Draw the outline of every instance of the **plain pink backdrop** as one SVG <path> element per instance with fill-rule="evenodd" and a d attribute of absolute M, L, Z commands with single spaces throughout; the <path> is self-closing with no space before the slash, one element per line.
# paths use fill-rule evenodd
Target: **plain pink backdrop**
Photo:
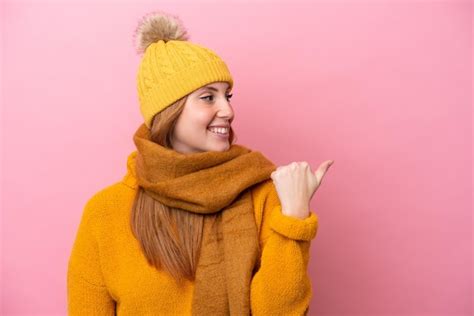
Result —
<path fill-rule="evenodd" d="M 468 1 L 234 1 L 207 1 L 129 2 L 4 1 L 1 5 L 1 125 L 2 281 L 2 315 L 66 315 L 66 276 L 68 259 L 85 203 L 97 191 L 121 179 L 126 171 L 126 156 L 135 148 L 131 136 L 141 122 L 134 79 L 139 59 L 133 48 L 132 33 L 140 16 L 158 8 L 180 16 L 194 41 L 215 50 L 227 63 L 235 79 L 233 102 L 238 143 L 260 151 L 280 166 L 295 161 L 309 161 L 313 171 L 327 158 L 335 161 L 310 204 L 320 220 L 317 238 L 312 242 L 309 268 L 313 289 L 310 315 L 474 315 L 472 304 L 472 31 L 472 4 Z"/>

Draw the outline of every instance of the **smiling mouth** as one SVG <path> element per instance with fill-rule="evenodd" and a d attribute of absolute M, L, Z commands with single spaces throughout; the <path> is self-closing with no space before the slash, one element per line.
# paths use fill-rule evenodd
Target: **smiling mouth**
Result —
<path fill-rule="evenodd" d="M 229 131 L 228 131 L 225 133 L 220 133 L 216 131 L 212 131 L 208 129 L 208 131 L 216 136 L 221 139 L 228 139 L 229 135 Z"/>
<path fill-rule="evenodd" d="M 229 135 L 230 128 L 207 128 L 207 130 L 215 134 L 222 135 Z"/>

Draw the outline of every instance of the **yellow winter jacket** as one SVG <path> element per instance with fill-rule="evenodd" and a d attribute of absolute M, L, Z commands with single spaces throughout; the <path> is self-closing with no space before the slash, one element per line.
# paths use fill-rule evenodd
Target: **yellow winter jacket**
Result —
<path fill-rule="evenodd" d="M 179 288 L 171 276 L 149 265 L 129 227 L 129 216 L 137 186 L 135 175 L 135 150 L 127 158 L 127 173 L 120 181 L 102 189 L 91 197 L 85 205 L 68 263 L 67 282 L 67 293 L 68 315 L 88 316 L 99 315 L 139 316 L 144 315 L 191 315 L 191 306 L 194 283 L 188 280 L 184 288 Z M 279 199 L 272 180 L 268 179 L 257 185 L 252 191 L 252 196 L 261 249 L 259 268 L 252 278 L 250 290 L 251 315 L 303 315 L 307 313 L 312 295 L 311 281 L 307 272 L 311 240 L 317 235 L 318 217 L 312 210 L 309 217 L 304 219 L 283 215 Z"/>

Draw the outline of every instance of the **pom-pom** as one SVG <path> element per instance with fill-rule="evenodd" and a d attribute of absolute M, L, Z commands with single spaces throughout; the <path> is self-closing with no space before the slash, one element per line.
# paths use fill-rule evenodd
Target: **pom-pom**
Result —
<path fill-rule="evenodd" d="M 189 39 L 187 32 L 178 16 L 173 15 L 160 11 L 154 11 L 143 16 L 135 30 L 133 37 L 137 53 L 144 53 L 147 47 L 153 43 L 161 40 L 165 41 L 172 40 L 182 40 L 184 41 Z"/>

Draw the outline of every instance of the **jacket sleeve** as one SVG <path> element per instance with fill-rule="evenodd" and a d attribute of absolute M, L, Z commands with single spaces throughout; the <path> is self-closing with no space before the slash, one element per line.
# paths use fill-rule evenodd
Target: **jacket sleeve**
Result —
<path fill-rule="evenodd" d="M 280 201 L 273 182 L 269 182 L 270 189 L 266 192 L 266 197 L 261 210 L 262 215 L 261 224 L 257 219 L 257 226 L 260 226 L 259 232 L 260 236 L 261 257 L 257 265 L 257 271 L 252 278 L 250 291 L 252 316 L 269 315 L 306 315 L 309 310 L 309 306 L 312 295 L 311 281 L 307 272 L 310 244 L 312 239 L 316 236 L 318 225 L 318 216 L 311 211 L 309 217 L 302 219 L 282 214 Z"/>
<path fill-rule="evenodd" d="M 115 315 L 115 302 L 111 297 L 104 283 L 100 265 L 98 244 L 95 236 L 94 227 L 94 219 L 91 214 L 95 212 L 94 201 L 93 197 L 85 206 L 70 256 L 68 263 L 67 280 L 67 307 L 69 316 L 98 315 Z"/>

